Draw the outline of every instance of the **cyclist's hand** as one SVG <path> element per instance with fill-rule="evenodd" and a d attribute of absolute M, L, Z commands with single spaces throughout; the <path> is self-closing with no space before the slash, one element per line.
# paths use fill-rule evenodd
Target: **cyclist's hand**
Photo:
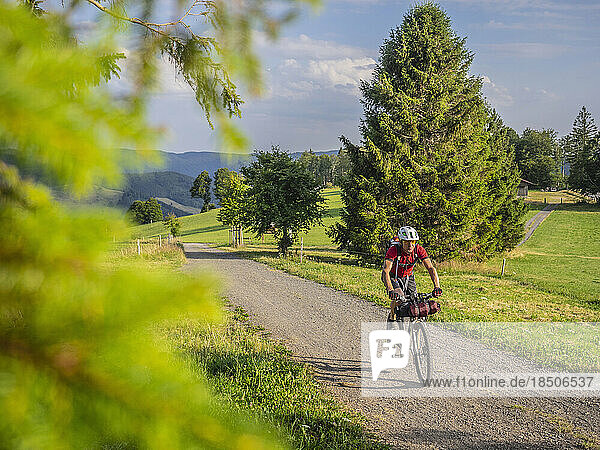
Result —
<path fill-rule="evenodd" d="M 437 298 L 442 296 L 442 289 L 439 287 L 435 287 L 432 292 L 433 297 Z"/>
<path fill-rule="evenodd" d="M 400 294 L 397 292 L 393 290 L 392 290 L 388 292 L 389 298 L 392 300 L 398 300 L 400 298 Z"/>

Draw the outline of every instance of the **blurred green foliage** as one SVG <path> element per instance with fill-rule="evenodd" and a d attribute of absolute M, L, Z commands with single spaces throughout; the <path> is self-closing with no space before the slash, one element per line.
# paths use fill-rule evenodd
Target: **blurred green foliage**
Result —
<path fill-rule="evenodd" d="M 0 1 L 0 252 L 0 448 L 191 448 L 256 448 L 278 446 L 257 425 L 215 403 L 199 378 L 191 378 L 188 371 L 156 336 L 156 323 L 184 315 L 218 323 L 221 316 L 211 279 L 204 277 L 190 277 L 134 265 L 121 266 L 105 263 L 110 242 L 124 233 L 124 224 L 115 212 L 108 210 L 70 210 L 54 201 L 46 187 L 25 180 L 20 173 L 32 169 L 76 195 L 84 195 L 96 183 L 119 181 L 122 168 L 116 156 L 120 147 L 136 147 L 139 165 L 158 133 L 145 124 L 144 103 L 160 53 L 176 41 L 186 46 L 184 66 L 176 56 L 174 63 L 196 89 L 200 106 L 216 113 L 225 140 L 241 143 L 239 135 L 226 120 L 227 112 L 235 113 L 239 100 L 229 77 L 241 73 L 251 83 L 257 76 L 257 63 L 240 52 L 251 45 L 247 35 L 257 21 L 274 30 L 281 21 L 270 22 L 265 2 L 251 2 L 233 13 L 221 2 L 193 2 L 208 12 L 200 17 L 215 29 L 211 50 L 201 49 L 201 36 L 181 34 L 181 25 L 153 27 L 144 21 L 153 14 L 153 2 L 140 2 L 144 13 L 136 21 L 127 17 L 127 4 L 113 1 L 110 11 L 97 2 L 64 2 L 64 10 L 42 13 L 39 1 L 25 1 L 18 5 Z M 106 32 L 109 28 L 124 33 L 138 53 L 133 75 L 134 90 L 116 99 L 106 87 L 106 81 L 120 72 L 118 63 L 125 55 L 115 50 L 116 37 Z M 68 20 L 76 9 L 95 7 L 119 27 L 98 24 L 95 36 L 80 44 Z M 217 68 L 228 89 L 210 80 Z M 240 20 L 248 22 L 243 28 L 235 29 Z M 242 29 L 247 34 L 233 39 Z"/>

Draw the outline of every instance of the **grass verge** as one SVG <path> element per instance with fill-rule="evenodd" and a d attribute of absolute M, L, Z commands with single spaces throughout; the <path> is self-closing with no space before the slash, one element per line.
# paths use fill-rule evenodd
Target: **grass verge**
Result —
<path fill-rule="evenodd" d="M 279 440 L 296 449 L 387 449 L 386 445 L 379 443 L 364 430 L 362 417 L 345 409 L 323 390 L 314 377 L 309 366 L 294 361 L 286 348 L 267 339 L 259 329 L 250 325 L 243 310 L 238 308 L 232 313 L 225 313 L 226 319 L 223 324 L 212 324 L 184 319 L 159 326 L 169 343 L 185 360 L 190 371 L 205 381 L 215 396 L 214 403 L 231 411 L 232 417 L 247 416 L 260 427 L 272 430 Z M 173 244 L 161 245 L 153 241 L 143 241 L 138 255 L 137 242 L 116 244 L 107 258 L 107 265 L 124 267 L 138 265 L 141 261 L 147 270 L 180 268 L 186 261 L 181 246 Z"/>
<path fill-rule="evenodd" d="M 258 329 L 248 324 L 243 310 L 237 308 L 224 325 L 210 326 L 188 321 L 169 328 L 167 334 L 178 350 L 188 362 L 192 370 L 207 380 L 217 397 L 241 411 L 245 411 L 275 427 L 294 449 L 332 449 L 389 448 L 364 433 L 361 417 L 344 409 L 323 391 L 311 373 L 309 366 L 294 361 L 286 348 L 265 338 Z"/>
<path fill-rule="evenodd" d="M 142 263 L 149 269 L 176 269 L 182 266 L 186 261 L 181 245 L 175 242 L 168 244 L 165 239 L 159 243 L 159 239 L 147 239 L 140 241 L 138 254 L 138 245 L 137 241 L 115 243 L 105 257 L 106 263 L 108 265 L 124 267 Z"/>

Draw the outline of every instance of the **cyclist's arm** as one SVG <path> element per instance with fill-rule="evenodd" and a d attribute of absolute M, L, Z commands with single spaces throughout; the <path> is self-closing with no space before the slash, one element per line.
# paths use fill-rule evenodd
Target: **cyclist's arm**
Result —
<path fill-rule="evenodd" d="M 381 277 L 382 281 L 388 292 L 394 289 L 391 282 L 390 272 L 392 267 L 393 260 L 391 259 L 385 259 L 383 264 L 382 275 Z"/>
<path fill-rule="evenodd" d="M 429 273 L 431 279 L 434 285 L 434 287 L 438 288 L 440 287 L 439 282 L 439 278 L 436 270 L 432 263 L 430 258 L 425 258 L 422 262 L 425 267 Z"/>

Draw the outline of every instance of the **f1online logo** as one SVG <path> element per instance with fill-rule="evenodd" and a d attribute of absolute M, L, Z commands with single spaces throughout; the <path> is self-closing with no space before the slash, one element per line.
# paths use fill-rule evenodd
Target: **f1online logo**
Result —
<path fill-rule="evenodd" d="M 391 368 L 403 368 L 407 366 L 409 360 L 410 334 L 405 330 L 376 330 L 369 333 L 369 344 L 372 373 L 372 378 L 375 382 L 383 370 Z"/>

